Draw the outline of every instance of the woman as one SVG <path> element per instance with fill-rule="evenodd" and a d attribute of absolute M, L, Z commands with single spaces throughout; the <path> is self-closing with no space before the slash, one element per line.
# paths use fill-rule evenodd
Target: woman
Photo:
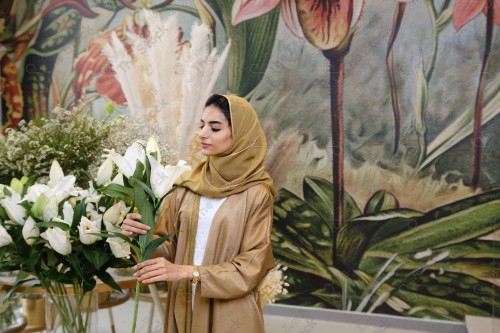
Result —
<path fill-rule="evenodd" d="M 266 152 L 266 140 L 253 107 L 245 99 L 235 96 L 213 95 L 207 100 L 198 133 L 202 153 L 208 158 L 181 178 L 189 181 L 165 198 L 155 226 L 155 235 L 160 236 L 171 234 L 171 238 L 156 250 L 152 258 L 136 265 L 136 277 L 145 284 L 169 280 L 169 295 L 164 331 L 169 333 L 242 332 L 264 332 L 263 316 L 258 297 L 258 287 L 265 275 L 275 265 L 270 241 L 273 213 L 274 185 L 264 168 Z M 146 233 L 148 227 L 140 223 L 140 214 L 129 214 L 123 223 L 123 234 L 133 236 Z"/>

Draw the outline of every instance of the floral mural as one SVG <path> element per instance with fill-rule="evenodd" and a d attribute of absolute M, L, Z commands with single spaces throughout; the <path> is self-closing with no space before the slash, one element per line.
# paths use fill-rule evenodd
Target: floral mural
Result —
<path fill-rule="evenodd" d="M 437 319 L 462 320 L 466 314 L 500 317 L 498 297 L 500 206 L 500 117 L 498 33 L 500 10 L 499 0 L 415 0 L 411 1 L 315 0 L 221 0 L 164 1 L 148 0 L 21 0 L 3 1 L 0 6 L 1 122 L 4 135 L 24 121 L 50 116 L 55 106 L 88 110 L 101 119 L 142 114 L 141 126 L 162 134 L 160 145 L 168 146 L 171 154 L 195 155 L 185 123 L 201 110 L 200 103 L 212 90 L 247 97 L 256 108 L 265 126 L 269 144 L 267 167 L 280 191 L 274 207 L 275 219 L 272 240 L 277 261 L 286 269 L 288 292 L 276 301 L 287 304 Z M 168 23 L 160 29 L 157 16 L 145 13 L 156 13 Z M 8 149 L 0 147 L 0 152 L 9 159 Z"/>

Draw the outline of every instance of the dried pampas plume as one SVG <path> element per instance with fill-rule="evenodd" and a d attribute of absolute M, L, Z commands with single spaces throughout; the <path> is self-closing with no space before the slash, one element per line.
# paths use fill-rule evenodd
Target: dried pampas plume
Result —
<path fill-rule="evenodd" d="M 270 148 L 268 150 L 266 161 L 266 168 L 274 182 L 276 189 L 282 188 L 285 184 L 288 173 L 293 169 L 295 162 L 302 140 L 302 136 L 299 134 L 297 129 L 288 129 L 283 131 L 275 141 L 270 144 Z M 263 128 L 269 143 L 269 135 L 272 131 L 272 125 L 266 124 Z"/>
<path fill-rule="evenodd" d="M 210 51 L 210 29 L 205 25 L 193 24 L 191 31 L 191 39 L 189 43 L 181 43 L 179 39 L 180 29 L 177 16 L 173 15 L 163 20 L 158 13 L 143 9 L 142 13 L 151 36 L 147 39 L 133 33 L 127 33 L 127 37 L 132 43 L 132 56 L 128 55 L 124 45 L 113 32 L 111 44 L 106 45 L 103 51 L 111 63 L 125 96 L 132 115 L 141 115 L 148 120 L 150 124 L 157 124 L 163 131 L 166 140 L 172 147 L 178 147 L 178 158 L 193 161 L 193 137 L 197 124 L 195 120 L 199 118 L 205 102 L 211 93 L 229 52 L 230 42 L 219 56 L 215 48 Z"/>

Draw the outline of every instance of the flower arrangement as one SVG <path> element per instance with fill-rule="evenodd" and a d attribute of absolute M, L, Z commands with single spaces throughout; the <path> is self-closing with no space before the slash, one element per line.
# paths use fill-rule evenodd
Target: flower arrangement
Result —
<path fill-rule="evenodd" d="M 148 143 L 135 141 L 122 156 L 112 149 L 106 151 L 106 159 L 97 172 L 97 177 L 90 182 L 88 190 L 75 186 L 76 176 L 64 174 L 62 168 L 55 159 L 52 164 L 47 182 L 34 183 L 35 177 L 18 179 L 14 178 L 9 185 L 0 185 L 0 271 L 20 271 L 19 279 L 9 294 L 13 293 L 22 284 L 34 279 L 51 295 L 68 293 L 67 284 L 71 285 L 75 295 L 84 295 L 96 286 L 96 277 L 115 289 L 121 290 L 106 269 L 113 267 L 126 267 L 134 264 L 130 259 L 133 248 L 139 262 L 146 259 L 153 250 L 167 238 L 165 237 L 152 241 L 152 231 L 135 239 L 131 239 L 121 234 L 120 225 L 128 212 L 134 207 L 142 214 L 144 223 L 153 226 L 155 214 L 164 196 L 173 191 L 173 183 L 180 174 L 190 168 L 181 160 L 177 166 L 163 166 L 160 161 L 160 151 L 155 140 L 151 138 Z M 58 313 L 65 315 L 61 323 L 69 331 L 85 332 L 89 320 L 82 317 L 80 309 L 86 297 L 80 296 L 72 308 L 68 310 L 68 304 L 57 304 L 60 300 L 56 297 L 51 298 L 58 308 Z M 136 299 L 135 319 L 137 315 L 138 299 Z M 113 164 L 117 166 L 117 172 L 113 171 Z M 29 274 L 33 277 L 22 278 Z"/>
<path fill-rule="evenodd" d="M 65 175 L 58 162 L 54 160 L 50 169 L 48 182 L 34 183 L 34 178 L 13 179 L 9 186 L 0 184 L 0 271 L 19 271 L 18 280 L 7 296 L 12 295 L 20 285 L 33 280 L 47 291 L 49 296 L 59 309 L 59 313 L 67 315 L 60 321 L 65 331 L 85 332 L 89 321 L 82 316 L 81 308 L 85 293 L 92 291 L 96 285 L 96 277 L 116 290 L 121 290 L 108 272 L 108 268 L 130 266 L 133 262 L 125 258 L 129 255 L 123 255 L 124 251 L 118 251 L 104 239 L 92 234 L 103 230 L 103 223 L 112 218 L 116 219 L 113 199 L 98 194 L 91 187 L 88 191 L 75 186 L 76 177 L 72 175 Z M 75 294 L 76 304 L 68 309 L 67 304 L 56 304 L 62 300 L 52 295 L 65 295 L 69 293 Z"/>

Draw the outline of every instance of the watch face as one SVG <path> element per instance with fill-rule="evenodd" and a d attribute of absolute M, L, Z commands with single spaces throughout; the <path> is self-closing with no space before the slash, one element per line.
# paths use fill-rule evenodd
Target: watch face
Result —
<path fill-rule="evenodd" d="M 197 271 L 193 271 L 193 276 L 195 277 L 199 277 L 200 275 L 201 274 Z"/>

